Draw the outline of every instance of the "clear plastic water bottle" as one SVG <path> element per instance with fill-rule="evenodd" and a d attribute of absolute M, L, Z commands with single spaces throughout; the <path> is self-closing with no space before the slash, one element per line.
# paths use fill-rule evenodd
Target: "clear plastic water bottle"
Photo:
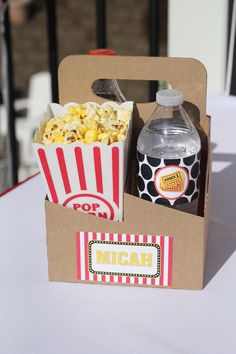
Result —
<path fill-rule="evenodd" d="M 182 106 L 183 100 L 183 96 L 182 92 L 176 90 L 168 89 L 157 92 L 156 98 L 157 106 L 150 118 L 141 131 L 138 138 L 137 147 L 138 170 L 137 183 L 138 191 L 141 198 L 160 204 L 175 208 L 188 213 L 197 214 L 197 208 L 199 192 L 200 155 L 201 143 L 199 135 L 192 121 Z"/>
<path fill-rule="evenodd" d="M 92 88 L 93 92 L 97 95 L 104 98 L 117 102 L 121 103 L 126 101 L 126 100 L 118 85 L 117 81 L 113 79 L 102 79 L 98 80 L 97 80 L 93 83 Z M 109 49 L 94 49 L 89 51 L 89 55 L 104 55 L 115 56 L 116 54 L 117 53 L 113 50 Z"/>

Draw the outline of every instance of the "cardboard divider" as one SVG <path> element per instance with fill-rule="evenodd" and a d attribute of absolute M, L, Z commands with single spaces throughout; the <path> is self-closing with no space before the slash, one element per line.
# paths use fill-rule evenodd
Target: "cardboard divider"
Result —
<path fill-rule="evenodd" d="M 90 91 L 92 82 L 100 78 L 144 80 L 166 80 L 176 89 L 183 91 L 185 100 L 196 106 L 199 110 L 199 129 L 201 129 L 205 139 L 203 145 L 204 156 L 201 168 L 203 172 L 202 189 L 203 209 L 202 216 L 196 216 L 145 201 L 127 193 L 124 194 L 124 219 L 122 223 L 113 222 L 75 211 L 46 201 L 46 213 L 49 279 L 57 281 L 83 281 L 113 283 L 115 278 L 117 284 L 131 284 L 145 286 L 166 286 L 175 288 L 196 289 L 202 288 L 204 279 L 204 270 L 207 236 L 209 221 L 209 198 L 208 191 L 205 187 L 210 179 L 210 153 L 209 149 L 210 129 L 210 121 L 205 112 L 206 104 L 206 71 L 201 63 L 193 59 L 168 58 L 130 57 L 104 57 L 80 56 L 76 55 L 65 58 L 60 65 L 59 76 L 60 104 L 64 104 L 70 101 L 81 102 L 88 101 L 105 102 Z M 78 254 L 81 258 L 80 239 L 83 243 L 84 237 L 90 246 L 95 239 L 98 244 L 103 243 L 109 244 L 110 241 L 128 246 L 129 242 L 142 246 L 148 244 L 159 247 L 159 253 L 161 273 L 158 282 L 150 278 L 132 277 L 129 273 L 105 275 L 101 273 L 91 271 L 81 275 L 81 270 L 78 266 Z M 137 104 L 134 109 L 133 129 L 133 154 L 130 166 L 135 164 L 135 140 L 143 124 L 147 120 L 154 108 L 154 102 L 145 104 Z M 88 262 L 86 250 L 84 264 Z M 168 281 L 164 282 L 165 276 Z"/>

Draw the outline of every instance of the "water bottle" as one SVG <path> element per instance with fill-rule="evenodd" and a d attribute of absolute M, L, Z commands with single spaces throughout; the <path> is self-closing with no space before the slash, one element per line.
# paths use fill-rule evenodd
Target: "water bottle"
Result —
<path fill-rule="evenodd" d="M 157 105 L 152 115 L 141 131 L 137 143 L 137 153 L 138 167 L 137 186 L 139 197 L 152 202 L 170 207 L 193 214 L 197 214 L 197 208 L 199 192 L 200 155 L 201 143 L 199 135 L 192 121 L 182 106 L 183 100 L 183 93 L 177 90 L 168 89 L 159 91 L 156 93 L 156 101 Z"/>
<path fill-rule="evenodd" d="M 93 92 L 97 95 L 104 98 L 120 103 L 125 102 L 126 100 L 118 85 L 117 81 L 113 79 L 102 79 L 98 80 L 97 80 L 93 83 L 92 88 Z M 117 53 L 113 50 L 109 49 L 94 49 L 89 51 L 89 55 L 110 55 L 115 56 L 116 54 Z"/>

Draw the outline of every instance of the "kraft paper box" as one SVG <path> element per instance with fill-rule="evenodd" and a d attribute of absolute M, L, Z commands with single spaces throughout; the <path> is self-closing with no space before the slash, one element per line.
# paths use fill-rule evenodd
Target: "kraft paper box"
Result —
<path fill-rule="evenodd" d="M 142 80 L 165 80 L 175 89 L 182 90 L 185 100 L 185 109 L 191 113 L 194 112 L 197 127 L 201 137 L 202 147 L 201 156 L 201 181 L 199 205 L 199 216 L 192 215 L 146 201 L 128 193 L 124 193 L 124 222 L 116 222 L 97 217 L 55 204 L 47 200 L 45 202 L 47 238 L 49 279 L 55 281 L 83 282 L 192 289 L 201 289 L 204 285 L 204 270 L 210 207 L 209 209 L 211 176 L 210 167 L 210 119 L 206 115 L 206 71 L 202 64 L 194 59 L 176 58 L 132 57 L 108 57 L 82 56 L 76 55 L 65 58 L 59 67 L 59 81 L 60 103 L 95 101 L 102 104 L 103 99 L 94 95 L 91 89 L 92 83 L 99 78 L 105 79 Z M 131 176 L 134 176 L 136 139 L 143 125 L 154 109 L 155 103 L 136 104 L 134 110 L 133 123 L 132 154 L 129 166 Z"/>
<path fill-rule="evenodd" d="M 58 204 L 111 220 L 118 221 L 123 221 L 123 194 L 126 180 L 129 150 L 132 127 L 132 114 L 129 124 L 125 140 L 108 145 L 101 142 L 94 142 L 90 144 L 85 144 L 81 142 L 76 142 L 66 145 L 62 143 L 55 143 L 48 145 L 44 145 L 41 143 L 46 123 L 51 117 L 60 117 L 68 113 L 68 107 L 79 105 L 71 101 L 63 106 L 53 103 L 48 106 L 48 111 L 45 115 L 45 119 L 41 124 L 40 129 L 36 132 L 33 145 L 40 171 L 43 178 L 49 200 L 54 203 Z M 112 106 L 115 110 L 120 109 L 133 110 L 133 102 L 126 102 L 119 105 L 117 103 L 109 101 L 100 105 L 94 102 L 88 102 L 101 107 Z"/>

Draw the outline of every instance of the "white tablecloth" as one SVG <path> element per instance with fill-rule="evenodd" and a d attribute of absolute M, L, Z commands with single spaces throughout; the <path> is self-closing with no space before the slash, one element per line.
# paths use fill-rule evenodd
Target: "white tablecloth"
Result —
<path fill-rule="evenodd" d="M 110 353 L 197 354 L 236 354 L 236 255 L 236 210 L 235 206 L 236 154 L 236 98 L 219 96 L 215 96 L 208 99 L 208 112 L 212 117 L 213 172 L 211 231 L 209 237 L 206 271 L 206 287 L 200 291 L 191 291 L 151 288 L 144 288 L 47 282 L 47 267 L 44 212 L 44 189 L 39 175 L 0 198 L 0 214 L 1 226 L 0 251 L 0 354 L 84 354 Z"/>

